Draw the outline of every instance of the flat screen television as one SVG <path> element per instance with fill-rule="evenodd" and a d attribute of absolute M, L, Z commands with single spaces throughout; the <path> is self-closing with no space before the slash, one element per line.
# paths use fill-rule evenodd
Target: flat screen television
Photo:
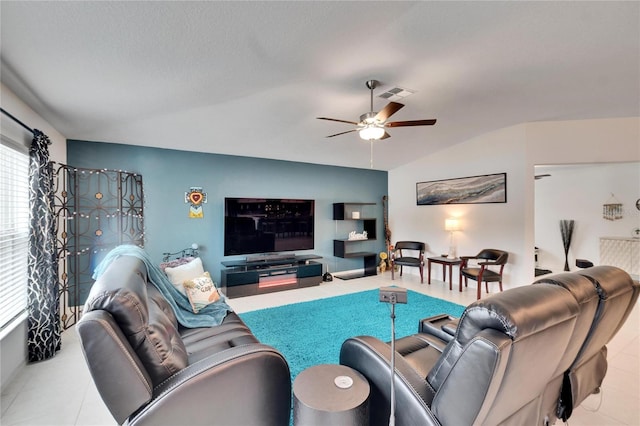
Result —
<path fill-rule="evenodd" d="M 279 252 L 314 249 L 314 200 L 294 199 L 236 198 L 225 198 L 224 251 L 225 256 Z"/>

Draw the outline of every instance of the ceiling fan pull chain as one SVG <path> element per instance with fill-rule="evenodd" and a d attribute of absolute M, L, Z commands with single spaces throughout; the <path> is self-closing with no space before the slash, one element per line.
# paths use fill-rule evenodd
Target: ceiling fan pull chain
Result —
<path fill-rule="evenodd" d="M 373 169 L 373 140 L 370 140 L 370 168 Z"/>

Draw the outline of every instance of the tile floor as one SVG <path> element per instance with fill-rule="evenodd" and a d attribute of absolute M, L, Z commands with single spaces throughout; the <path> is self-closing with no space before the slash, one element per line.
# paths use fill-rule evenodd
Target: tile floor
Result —
<path fill-rule="evenodd" d="M 17 425 L 112 425 L 116 424 L 101 400 L 90 377 L 74 329 L 64 332 L 62 349 L 53 359 L 26 366 L 9 385 L 2 389 L 0 403 L 1 411 L 0 424 L 4 426 Z M 600 394 L 589 397 L 574 413 L 570 420 L 571 426 L 585 425 L 640 425 L 640 310 L 637 305 L 625 325 L 608 346 L 609 368 Z M 234 299 L 229 303 L 240 313 L 252 310 L 360 291 L 395 284 L 416 291 L 464 305 L 471 303 L 475 298 L 475 289 L 471 287 L 462 292 L 448 290 L 448 284 L 434 280 L 431 285 L 420 285 L 418 276 L 406 273 L 392 282 L 389 273 L 367 278 L 345 281 L 337 279 L 316 287 Z"/>

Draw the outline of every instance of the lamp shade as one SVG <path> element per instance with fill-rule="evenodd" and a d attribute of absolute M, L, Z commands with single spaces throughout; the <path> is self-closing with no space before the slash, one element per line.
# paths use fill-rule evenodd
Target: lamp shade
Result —
<path fill-rule="evenodd" d="M 458 231 L 459 229 L 459 223 L 458 219 L 452 218 L 450 219 L 445 219 L 445 230 L 448 231 Z"/>
<path fill-rule="evenodd" d="M 368 125 L 359 131 L 359 135 L 362 139 L 367 140 L 379 140 L 384 135 L 385 131 L 383 127 L 372 125 Z"/>

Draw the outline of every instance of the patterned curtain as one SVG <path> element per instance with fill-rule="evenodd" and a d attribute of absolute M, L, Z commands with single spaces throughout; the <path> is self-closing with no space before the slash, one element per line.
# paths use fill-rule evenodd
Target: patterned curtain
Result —
<path fill-rule="evenodd" d="M 43 360 L 53 357 L 61 346 L 61 331 L 59 307 L 58 276 L 55 221 L 54 214 L 53 170 L 49 160 L 48 146 L 50 142 L 47 136 L 36 129 L 30 150 L 29 176 L 30 182 L 30 228 L 28 270 L 28 356 L 30 362 Z"/>

